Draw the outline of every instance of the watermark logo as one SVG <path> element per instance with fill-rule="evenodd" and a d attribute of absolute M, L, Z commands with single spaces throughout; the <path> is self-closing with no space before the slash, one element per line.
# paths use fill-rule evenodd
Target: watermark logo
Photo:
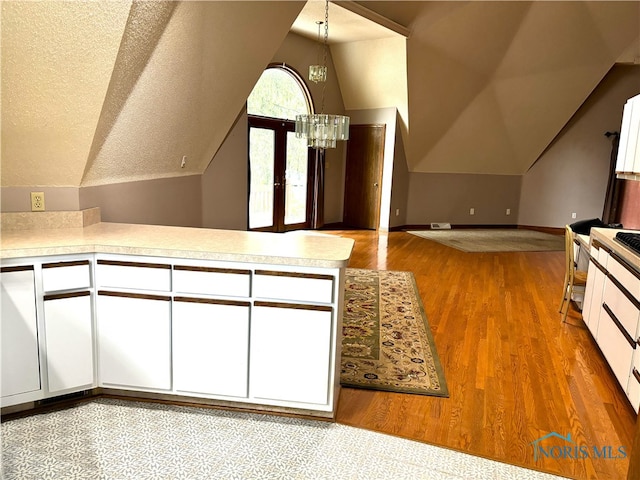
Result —
<path fill-rule="evenodd" d="M 619 446 L 604 445 L 598 446 L 578 445 L 573 441 L 570 432 L 564 436 L 556 432 L 551 432 L 531 442 L 534 450 L 534 461 L 542 458 L 565 459 L 621 459 L 627 457 L 626 446 Z M 551 440 L 555 438 L 559 440 Z"/>

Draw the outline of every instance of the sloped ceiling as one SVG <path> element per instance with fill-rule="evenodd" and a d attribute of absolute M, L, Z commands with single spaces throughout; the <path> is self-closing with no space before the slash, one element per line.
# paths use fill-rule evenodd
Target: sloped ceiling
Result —
<path fill-rule="evenodd" d="M 379 14 L 411 29 L 407 50 L 407 66 L 410 126 L 406 144 L 409 169 L 416 172 L 520 174 L 526 172 L 622 54 L 631 50 L 640 58 L 640 2 L 396 2 L 358 2 Z"/>
<path fill-rule="evenodd" d="M 303 1 L 262 2 L 230 1 L 212 2 L 28 1 L 2 3 L 2 185 L 85 186 L 202 173 L 227 135 L 253 86 L 287 34 L 292 23 L 304 5 Z"/>
<path fill-rule="evenodd" d="M 209 1 L 203 2 L 59 1 L 2 1 L 2 156 L 1 185 L 83 186 L 203 173 L 223 141 L 265 65 L 269 63 L 306 2 L 302 1 Z M 527 171 L 621 55 L 640 60 L 640 2 L 521 2 L 339 1 L 339 5 L 355 4 L 410 30 L 410 34 L 403 46 L 394 38 L 367 38 L 361 45 L 332 45 L 345 105 L 350 109 L 379 108 L 394 102 L 406 119 L 403 133 L 409 170 L 419 172 L 521 174 Z M 398 70 L 398 77 L 370 75 L 365 69 L 376 64 Z M 392 63 L 382 56 L 392 51 L 403 57 Z"/>
<path fill-rule="evenodd" d="M 79 185 L 101 111 L 131 4 L 127 2 L 98 1 L 94 2 L 2 2 L 1 44 L 2 48 L 2 185 Z"/>

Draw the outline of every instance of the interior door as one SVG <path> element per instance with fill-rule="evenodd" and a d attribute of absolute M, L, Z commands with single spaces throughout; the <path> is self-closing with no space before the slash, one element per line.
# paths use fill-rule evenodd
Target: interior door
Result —
<path fill-rule="evenodd" d="M 310 157 L 309 150 L 304 139 L 295 138 L 295 122 L 288 120 L 249 116 L 249 229 L 255 230 L 281 232 L 309 227 L 311 195 L 310 186 Z"/>
<path fill-rule="evenodd" d="M 344 216 L 343 221 L 346 226 L 356 228 L 377 229 L 379 225 L 381 196 L 382 167 L 384 155 L 385 125 L 351 125 L 347 150 L 345 185 Z"/>

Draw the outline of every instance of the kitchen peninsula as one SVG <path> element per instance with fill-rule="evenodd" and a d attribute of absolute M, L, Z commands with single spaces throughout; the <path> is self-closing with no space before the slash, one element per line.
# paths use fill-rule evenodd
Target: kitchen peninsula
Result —
<path fill-rule="evenodd" d="M 0 257 L 2 264 L 2 410 L 26 408 L 59 396 L 107 393 L 133 397 L 208 404 L 334 418 L 338 396 L 340 346 L 345 270 L 354 242 L 350 239 L 327 235 L 233 231 L 198 228 L 107 223 L 101 222 L 56 228 L 7 229 L 4 217 Z"/>

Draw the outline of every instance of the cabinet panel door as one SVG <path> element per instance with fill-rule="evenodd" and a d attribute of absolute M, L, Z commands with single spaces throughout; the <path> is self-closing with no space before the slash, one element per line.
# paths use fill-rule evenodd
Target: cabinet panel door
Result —
<path fill-rule="evenodd" d="M 588 279 L 589 283 L 593 280 L 593 289 L 590 302 L 588 322 L 587 325 L 594 338 L 597 339 L 600 319 L 606 314 L 602 309 L 602 300 L 606 277 L 606 275 L 601 269 L 595 268 L 593 279 Z"/>
<path fill-rule="evenodd" d="M 585 289 L 582 316 L 585 323 L 588 326 L 591 320 L 592 304 L 593 297 L 596 272 L 597 268 L 593 261 L 590 261 L 588 267 L 587 279 L 587 283 Z"/>
<path fill-rule="evenodd" d="M 323 404 L 328 403 L 331 339 L 331 329 L 332 315 L 331 311 L 326 311 L 265 306 L 255 306 L 252 312 L 251 328 L 250 397 L 284 401 Z"/>
<path fill-rule="evenodd" d="M 4 269 L 0 275 L 1 285 L 1 358 L 2 364 L 1 393 L 3 397 L 23 393 L 40 390 L 40 371 L 34 278 L 34 270 L 9 271 Z"/>
<path fill-rule="evenodd" d="M 156 299 L 106 295 L 99 293 L 97 300 L 99 382 L 104 386 L 116 385 L 152 389 L 162 389 L 167 390 L 171 388 L 171 380 L 170 304 L 169 297 L 160 297 Z"/>
<path fill-rule="evenodd" d="M 174 388 L 178 391 L 240 397 L 246 397 L 248 384 L 249 304 L 243 306 L 175 301 L 173 305 L 173 356 Z"/>
<path fill-rule="evenodd" d="M 93 346 L 91 303 L 91 298 L 88 291 L 75 296 L 58 298 L 49 298 L 45 295 L 44 308 L 48 388 L 49 392 L 54 392 L 86 386 L 92 386 L 94 381 Z"/>
<path fill-rule="evenodd" d="M 618 327 L 610 316 L 603 308 L 600 317 L 597 342 L 608 363 L 623 389 L 626 391 L 632 367 L 633 356 L 634 350 Z"/>

